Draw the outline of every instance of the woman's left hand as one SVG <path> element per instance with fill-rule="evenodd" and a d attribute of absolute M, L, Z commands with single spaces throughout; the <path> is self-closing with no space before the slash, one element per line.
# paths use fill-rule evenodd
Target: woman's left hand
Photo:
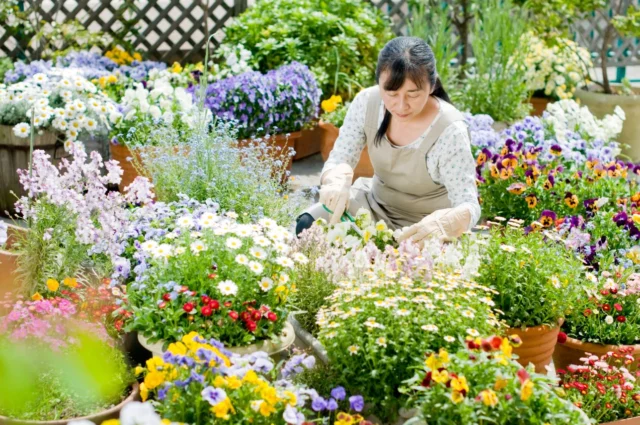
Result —
<path fill-rule="evenodd" d="M 471 217 L 470 209 L 464 205 L 458 207 L 438 210 L 422 219 L 421 221 L 405 229 L 398 238 L 398 242 L 410 239 L 415 243 L 422 247 L 427 239 L 434 238 L 441 240 L 445 240 L 455 238 L 460 236 L 468 229 Z"/>

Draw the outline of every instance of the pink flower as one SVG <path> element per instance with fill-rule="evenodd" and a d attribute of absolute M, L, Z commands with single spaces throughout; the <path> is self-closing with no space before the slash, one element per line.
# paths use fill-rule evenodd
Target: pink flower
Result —
<path fill-rule="evenodd" d="M 48 300 L 40 300 L 42 301 L 37 301 L 32 305 L 35 307 L 35 311 L 39 314 L 46 315 L 51 314 L 54 312 L 54 308 L 50 301 Z"/>
<path fill-rule="evenodd" d="M 65 299 L 60 299 L 58 303 L 58 309 L 62 314 L 63 317 L 69 317 L 75 314 L 76 312 L 76 306 L 71 302 Z"/>

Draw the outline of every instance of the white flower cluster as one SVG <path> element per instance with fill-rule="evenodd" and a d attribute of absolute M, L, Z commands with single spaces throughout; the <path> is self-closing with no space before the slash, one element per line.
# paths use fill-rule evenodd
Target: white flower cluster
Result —
<path fill-rule="evenodd" d="M 543 122 L 546 127 L 554 132 L 559 140 L 564 141 L 568 132 L 573 132 L 578 134 L 585 140 L 590 142 L 598 140 L 606 143 L 617 139 L 622 130 L 625 118 L 626 118 L 624 111 L 618 106 L 615 109 L 613 114 L 607 115 L 601 119 L 596 118 L 589 110 L 586 106 L 581 106 L 573 100 L 562 100 L 548 105 L 543 117 Z"/>
<path fill-rule="evenodd" d="M 224 64 L 221 66 L 217 64 L 213 64 L 213 75 L 215 80 L 221 79 L 251 71 L 252 71 L 249 61 L 251 60 L 252 54 L 249 50 L 245 49 L 242 44 L 235 46 L 225 45 L 221 45 L 215 55 L 217 58 L 224 59 Z"/>
<path fill-rule="evenodd" d="M 19 137 L 29 137 L 31 130 L 29 123 L 33 115 L 33 127 L 38 131 L 46 129 L 62 132 L 66 135 L 65 149 L 69 149 L 72 143 L 76 141 L 82 132 L 93 133 L 109 129 L 114 122 L 119 119 L 120 115 L 114 103 L 97 90 L 96 86 L 84 78 L 71 73 L 64 72 L 60 73 L 52 72 L 48 74 L 40 73 L 23 82 L 7 86 L 0 85 L 0 104 L 4 107 L 13 107 L 18 110 L 25 111 L 24 116 L 18 118 L 24 120 L 13 127 L 14 134 Z"/>
<path fill-rule="evenodd" d="M 589 52 L 572 41 L 567 39 L 558 38 L 555 45 L 550 46 L 543 40 L 530 33 L 525 35 L 527 42 L 530 46 L 529 52 L 525 59 L 527 85 L 530 90 L 535 91 L 544 90 L 545 95 L 565 99 L 572 98 L 576 88 L 588 85 L 588 70 L 593 67 Z"/>

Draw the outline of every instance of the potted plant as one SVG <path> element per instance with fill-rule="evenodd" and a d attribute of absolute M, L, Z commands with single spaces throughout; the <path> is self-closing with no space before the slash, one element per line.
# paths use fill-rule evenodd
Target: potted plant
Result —
<path fill-rule="evenodd" d="M 7 293 L 16 291 L 20 286 L 18 277 L 16 273 L 18 265 L 18 254 L 13 252 L 14 246 L 19 239 L 24 236 L 23 234 L 27 229 L 3 222 L 0 222 L 0 295 Z"/>
<path fill-rule="evenodd" d="M 640 27 L 637 23 L 640 12 L 637 6 L 624 1 L 589 0 L 580 3 L 579 7 L 581 11 L 587 14 L 594 13 L 599 21 L 604 21 L 605 25 L 601 33 L 603 37 L 599 40 L 598 53 L 602 75 L 601 89 L 595 86 L 581 88 L 576 91 L 575 96 L 595 114 L 600 117 L 611 113 L 618 107 L 627 118 L 627 122 L 620 137 L 620 142 L 628 147 L 626 153 L 635 160 L 640 159 L 640 144 L 637 143 L 636 136 L 640 130 L 638 117 L 640 116 L 640 97 L 639 92 L 628 85 L 611 85 L 607 69 L 610 64 L 609 50 L 615 49 L 614 42 L 619 36 L 640 37 Z"/>
<path fill-rule="evenodd" d="M 510 221 L 506 227 L 496 223 L 491 230 L 483 256 L 483 265 L 479 270 L 478 283 L 489 287 L 496 291 L 493 300 L 497 309 L 504 313 L 501 317 L 509 327 L 507 334 L 518 335 L 523 341 L 522 346 L 515 349 L 519 362 L 524 366 L 533 363 L 537 372 L 542 373 L 550 362 L 556 343 L 560 324 L 566 312 L 572 305 L 572 296 L 576 292 L 582 266 L 580 259 L 548 232 L 544 234 L 537 232 L 527 234 L 519 228 L 517 222 Z"/>
<path fill-rule="evenodd" d="M 248 72 L 214 82 L 206 88 L 204 106 L 211 111 L 213 117 L 222 120 L 235 121 L 241 145 L 246 145 L 250 139 L 271 135 L 266 141 L 275 145 L 279 151 L 275 159 L 280 160 L 286 164 L 286 169 L 290 171 L 293 142 L 300 134 L 301 128 L 317 116 L 317 107 L 320 97 L 320 91 L 313 75 L 306 66 L 296 62 L 265 73 Z M 193 86 L 192 90 L 197 96 L 199 86 Z"/>
<path fill-rule="evenodd" d="M 327 351 L 329 366 L 335 375 L 332 382 L 360 392 L 371 404 L 371 411 L 385 424 L 397 417 L 407 398 L 398 391 L 403 381 L 412 377 L 411 367 L 416 357 L 429 350 L 435 350 L 442 347 L 452 351 L 461 345 L 460 336 L 476 337 L 482 334 L 491 334 L 501 326 L 492 309 L 491 290 L 463 277 L 470 273 L 454 260 L 462 256 L 460 248 L 455 246 L 444 248 L 436 241 L 421 250 L 409 242 L 404 242 L 397 250 L 387 249 L 383 253 L 369 245 L 355 256 L 355 260 L 362 263 L 363 269 L 352 278 L 343 277 L 334 292 L 327 300 L 328 305 L 318 313 L 319 339 Z M 441 255 L 443 248 L 448 255 Z"/>
<path fill-rule="evenodd" d="M 612 350 L 606 353 L 585 355 L 579 363 L 569 365 L 567 370 L 562 371 L 560 384 L 567 398 L 586 413 L 590 417 L 594 419 L 596 424 L 617 425 L 637 425 L 640 421 L 640 406 L 636 383 L 638 373 L 629 371 L 638 369 L 638 360 L 630 354 L 631 349 Z"/>
<path fill-rule="evenodd" d="M 411 405 L 418 409 L 417 417 L 405 425 L 418 423 L 422 419 L 428 423 L 436 422 L 478 425 L 486 423 L 556 423 L 556 419 L 569 423 L 587 425 L 591 423 L 588 416 L 554 392 L 555 380 L 544 375 L 532 372 L 531 368 L 524 369 L 511 358 L 515 345 L 506 337 L 493 336 L 485 339 L 478 338 L 466 342 L 468 347 L 452 353 L 446 350 L 428 353 L 426 358 L 417 368 L 416 375 L 408 381 L 403 391 L 411 395 Z"/>
<path fill-rule="evenodd" d="M 563 326 L 563 333 L 560 337 L 560 342 L 554 354 L 554 363 L 557 369 L 561 369 L 567 371 L 571 364 L 579 364 L 588 353 L 599 356 L 609 352 L 624 351 L 625 355 L 632 356 L 635 360 L 640 359 L 640 306 L 638 301 L 640 297 L 640 275 L 632 274 L 626 279 L 617 279 L 615 275 L 605 271 L 598 276 L 592 273 L 587 274 L 587 283 L 580 292 L 579 297 Z"/>

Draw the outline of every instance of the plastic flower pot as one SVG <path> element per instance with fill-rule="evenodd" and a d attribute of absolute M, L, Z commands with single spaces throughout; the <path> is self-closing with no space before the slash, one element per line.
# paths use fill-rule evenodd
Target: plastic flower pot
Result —
<path fill-rule="evenodd" d="M 339 134 L 339 128 L 338 128 L 332 124 L 320 121 L 319 126 L 323 130 L 321 146 L 321 154 L 324 161 L 327 161 L 330 153 L 334 146 Z M 365 146 L 364 150 L 363 150 L 359 161 L 354 170 L 354 176 L 353 181 L 360 177 L 372 177 L 374 173 L 373 167 L 368 152 L 368 148 Z"/>
<path fill-rule="evenodd" d="M 546 109 L 548 104 L 554 101 L 550 98 L 533 96 L 529 99 L 529 103 L 531 104 L 533 108 L 530 113 L 530 115 L 535 116 L 541 116 Z"/>
<path fill-rule="evenodd" d="M 577 365 L 581 365 L 584 363 L 579 359 L 586 356 L 586 352 L 599 357 L 611 351 L 615 352 L 622 348 L 628 348 L 632 346 L 633 350 L 630 354 L 636 359 L 640 359 L 640 345 L 627 346 L 621 345 L 613 345 L 597 344 L 585 342 L 573 338 L 567 337 L 566 343 L 557 344 L 553 357 L 554 365 L 556 369 L 567 370 L 567 367 L 572 364 Z"/>
<path fill-rule="evenodd" d="M 634 89 L 636 94 L 631 96 L 611 95 L 595 91 L 589 91 L 581 89 L 576 90 L 575 97 L 582 104 L 588 107 L 591 112 L 599 118 L 601 118 L 605 115 L 612 114 L 616 106 L 620 106 L 625 113 L 626 119 L 624 122 L 623 129 L 617 141 L 630 146 L 622 151 L 636 161 L 640 160 L 640 138 L 637 137 L 640 132 L 640 89 Z M 614 89 L 619 86 L 613 85 Z"/>
<path fill-rule="evenodd" d="M 139 389 L 138 383 L 134 383 L 128 396 L 118 404 L 106 410 L 87 416 L 75 418 L 68 418 L 63 420 L 43 421 L 21 420 L 11 419 L 0 415 L 0 425 L 65 425 L 70 421 L 75 421 L 86 420 L 98 424 L 109 419 L 118 419 L 120 412 L 125 405 L 131 402 L 140 400 Z"/>
<path fill-rule="evenodd" d="M 284 328 L 277 341 L 267 340 L 260 341 L 252 345 L 235 347 L 225 346 L 226 349 L 236 354 L 243 355 L 250 354 L 259 351 L 264 351 L 276 361 L 279 361 L 283 354 L 295 341 L 295 333 L 293 327 L 289 322 L 285 322 Z M 141 345 L 155 356 L 162 357 L 164 351 L 163 349 L 164 341 L 159 341 L 151 344 L 142 334 L 138 334 L 138 339 Z"/>
<path fill-rule="evenodd" d="M 526 367 L 529 363 L 534 363 L 536 373 L 546 373 L 546 368 L 551 362 L 559 331 L 559 326 L 551 327 L 543 325 L 543 326 L 532 327 L 523 329 L 517 328 L 518 329 L 510 328 L 506 331 L 508 335 L 517 335 L 522 339 L 522 344 L 518 347 L 513 349 L 514 354 L 519 355 L 517 360 L 522 366 Z"/>
<path fill-rule="evenodd" d="M 14 205 L 17 200 L 16 196 L 23 196 L 25 193 L 19 181 L 17 169 L 28 169 L 29 163 L 30 138 L 21 138 L 14 135 L 12 126 L 0 125 L 0 214 L 4 214 L 7 210 L 11 215 L 15 213 Z M 44 131 L 40 134 L 36 134 L 34 140 L 34 150 L 37 149 L 43 150 L 50 155 L 53 165 L 57 165 L 60 159 L 67 156 L 62 142 L 58 134 L 50 131 Z"/>
<path fill-rule="evenodd" d="M 623 419 L 619 420 L 600 424 L 601 425 L 640 425 L 640 417 L 634 417 L 632 418 Z"/>
<path fill-rule="evenodd" d="M 0 297 L 2 297 L 5 293 L 14 291 L 19 288 L 19 282 L 16 274 L 17 266 L 17 262 L 19 255 L 11 250 L 20 236 L 28 232 L 28 229 L 9 224 L 8 226 L 7 233 L 8 238 L 4 249 L 0 249 Z"/>

